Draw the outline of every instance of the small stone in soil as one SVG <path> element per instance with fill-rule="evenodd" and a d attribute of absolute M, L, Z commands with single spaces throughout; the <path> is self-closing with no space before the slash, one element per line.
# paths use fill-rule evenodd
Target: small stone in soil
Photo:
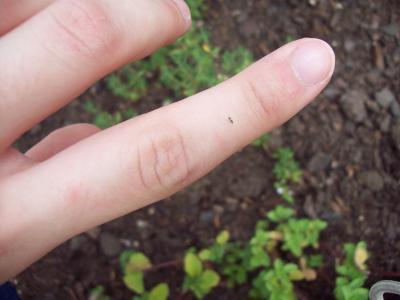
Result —
<path fill-rule="evenodd" d="M 334 99 L 338 98 L 341 94 L 341 90 L 334 85 L 333 86 L 329 86 L 325 91 L 324 89 L 323 95 L 330 99 Z"/>
<path fill-rule="evenodd" d="M 386 109 L 395 101 L 395 97 L 393 93 L 388 88 L 384 88 L 384 89 L 376 93 L 375 96 L 376 100 L 382 108 Z"/>
<path fill-rule="evenodd" d="M 213 210 L 215 213 L 220 215 L 223 214 L 224 210 L 224 207 L 220 205 L 213 205 Z"/>
<path fill-rule="evenodd" d="M 340 102 L 343 111 L 347 118 L 353 121 L 358 122 L 362 121 L 367 117 L 367 113 L 365 105 L 369 98 L 366 93 L 360 90 L 352 90 L 347 92 L 341 97 Z"/>
<path fill-rule="evenodd" d="M 383 27 L 382 29 L 385 34 L 395 37 L 400 36 L 400 25 L 395 23 L 393 23 Z"/>
<path fill-rule="evenodd" d="M 380 130 L 385 133 L 389 131 L 390 127 L 391 120 L 391 116 L 389 115 L 387 115 L 382 121 L 380 125 Z"/>
<path fill-rule="evenodd" d="M 307 166 L 307 169 L 311 172 L 318 172 L 326 170 L 326 169 L 329 165 L 331 161 L 331 156 L 321 152 L 318 152 L 320 153 L 315 154 L 309 162 Z"/>
<path fill-rule="evenodd" d="M 383 189 L 384 185 L 384 181 L 382 176 L 376 171 L 367 171 L 360 173 L 359 178 L 363 186 L 370 190 L 374 192 L 378 192 Z"/>
<path fill-rule="evenodd" d="M 79 235 L 75 237 L 74 237 L 70 240 L 69 245 L 71 251 L 74 252 L 80 249 L 85 242 L 87 242 L 87 237 L 83 235 Z"/>
<path fill-rule="evenodd" d="M 99 226 L 95 227 L 90 229 L 91 230 L 86 231 L 86 234 L 90 237 L 96 241 L 99 236 L 101 232 L 101 230 Z"/>
<path fill-rule="evenodd" d="M 235 198 L 230 197 L 226 197 L 228 198 L 225 198 L 225 201 L 227 205 L 227 207 L 229 211 L 236 211 L 238 207 L 239 203 L 239 200 Z"/>
<path fill-rule="evenodd" d="M 346 52 L 350 53 L 353 52 L 356 46 L 356 45 L 353 39 L 349 38 L 347 39 L 346 39 L 344 43 L 344 47 L 346 51 Z"/>
<path fill-rule="evenodd" d="M 149 226 L 149 224 L 146 220 L 138 219 L 136 222 L 136 226 L 141 229 L 145 228 Z"/>
<path fill-rule="evenodd" d="M 397 101 L 393 102 L 390 108 L 390 110 L 393 116 L 397 118 L 400 118 L 400 105 Z"/>
<path fill-rule="evenodd" d="M 108 257 L 113 257 L 117 255 L 121 252 L 121 246 L 119 240 L 113 235 L 109 233 L 102 233 L 99 239 L 100 243 L 100 247 L 103 254 Z"/>
<path fill-rule="evenodd" d="M 205 212 L 201 212 L 200 216 L 200 220 L 203 222 L 207 223 L 211 223 L 213 221 L 214 215 L 213 211 L 203 211 Z"/>

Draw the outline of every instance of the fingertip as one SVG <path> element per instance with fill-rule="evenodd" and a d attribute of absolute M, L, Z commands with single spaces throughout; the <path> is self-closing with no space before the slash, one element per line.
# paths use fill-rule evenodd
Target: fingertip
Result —
<path fill-rule="evenodd" d="M 327 82 L 333 74 L 335 65 L 335 55 L 333 50 L 329 44 L 322 40 L 318 39 L 307 38 L 299 41 L 298 42 L 295 49 L 291 55 L 291 67 L 298 80 L 305 86 L 313 86 L 318 84 Z"/>
<path fill-rule="evenodd" d="M 174 3 L 182 17 L 185 25 L 185 31 L 187 31 L 191 25 L 192 20 L 191 15 L 191 13 L 189 7 L 185 1 L 183 0 L 172 0 L 173 4 Z"/>

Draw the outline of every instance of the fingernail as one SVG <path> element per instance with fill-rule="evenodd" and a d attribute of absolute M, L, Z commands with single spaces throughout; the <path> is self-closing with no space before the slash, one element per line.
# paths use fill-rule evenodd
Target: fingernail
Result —
<path fill-rule="evenodd" d="M 186 29 L 190 26 L 191 22 L 191 15 L 190 10 L 188 6 L 184 0 L 172 0 L 175 4 L 179 10 L 183 18 L 186 23 Z"/>
<path fill-rule="evenodd" d="M 311 39 L 310 40 L 303 42 L 303 44 L 299 45 L 292 55 L 291 65 L 295 74 L 302 83 L 307 86 L 311 86 L 322 82 L 332 75 L 334 67 L 335 56 L 331 47 L 325 42 L 315 39 Z"/>

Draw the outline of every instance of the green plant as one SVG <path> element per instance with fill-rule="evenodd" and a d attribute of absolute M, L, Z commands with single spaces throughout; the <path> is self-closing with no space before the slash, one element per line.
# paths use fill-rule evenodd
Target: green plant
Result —
<path fill-rule="evenodd" d="M 302 177 L 302 173 L 299 167 L 297 162 L 294 158 L 294 154 L 292 150 L 288 148 L 279 148 L 273 155 L 273 157 L 276 161 L 273 171 L 277 181 L 273 184 L 278 194 L 282 196 L 283 199 L 290 203 L 294 203 L 293 193 L 289 187 L 289 184 L 295 183 L 299 183 Z"/>
<path fill-rule="evenodd" d="M 253 236 L 244 244 L 229 242 L 229 234 L 225 231 L 221 232 L 217 237 L 213 245 L 199 252 L 199 256 L 202 260 L 214 263 L 216 268 L 225 276 L 228 287 L 244 284 L 253 275 L 253 284 L 249 295 L 256 299 L 295 299 L 293 282 L 303 280 L 314 280 L 317 272 L 311 268 L 320 266 L 322 258 L 320 255 L 305 255 L 304 250 L 310 251 L 318 248 L 318 244 L 320 232 L 326 227 L 326 223 L 320 220 L 298 219 L 294 217 L 295 210 L 278 205 L 274 210 L 270 211 L 267 215 L 268 220 L 262 220 L 257 223 Z M 289 253 L 293 255 L 294 261 L 286 261 L 281 258 L 288 255 L 284 253 Z"/>
<path fill-rule="evenodd" d="M 293 217 L 295 213 L 293 209 L 280 205 L 278 205 L 275 209 L 267 213 L 267 215 L 268 219 L 274 222 L 278 223 L 286 221 Z"/>
<path fill-rule="evenodd" d="M 224 230 L 217 236 L 213 245 L 200 251 L 199 256 L 202 261 L 209 261 L 214 263 L 220 267 L 222 274 L 226 276 L 228 287 L 232 287 L 236 284 L 244 284 L 247 280 L 248 264 L 247 260 L 249 248 L 243 250 L 243 247 L 238 243 L 229 242 L 230 236 L 228 231 Z"/>
<path fill-rule="evenodd" d="M 268 143 L 268 142 L 270 138 L 269 134 L 264 134 L 252 142 L 252 145 L 258 147 L 264 147 L 265 144 Z"/>
<path fill-rule="evenodd" d="M 356 244 L 349 243 L 344 245 L 345 257 L 344 261 L 335 268 L 338 275 L 336 281 L 335 296 L 337 300 L 368 300 L 368 289 L 363 287 L 368 277 L 367 267 L 365 263 L 369 256 L 367 250 L 366 243 L 361 241 Z"/>
<path fill-rule="evenodd" d="M 111 300 L 111 296 L 110 298 L 105 292 L 105 288 L 103 286 L 99 285 L 94 288 L 90 290 L 89 296 L 88 300 Z"/>
<path fill-rule="evenodd" d="M 209 34 L 204 28 L 202 20 L 207 7 L 203 0 L 187 0 L 192 15 L 193 23 L 191 30 L 173 44 L 157 51 L 147 58 L 119 69 L 105 79 L 106 86 L 113 94 L 129 102 L 122 104 L 125 108 L 148 93 L 150 82 L 156 82 L 151 86 L 153 90 L 163 90 L 163 94 L 167 93 L 176 98 L 191 96 L 197 92 L 214 85 L 242 70 L 253 62 L 252 54 L 241 46 L 231 51 L 222 51 L 217 47 L 212 46 Z M 108 128 L 136 115 L 135 111 L 131 108 L 117 110 L 112 113 L 102 107 L 88 101 L 84 105 L 84 109 L 91 114 L 95 125 L 101 128 Z"/>
<path fill-rule="evenodd" d="M 260 272 L 257 277 L 253 281 L 253 288 L 250 293 L 250 297 L 257 299 L 262 299 L 279 300 L 283 299 L 288 300 L 292 300 L 296 299 L 293 283 L 294 281 L 298 281 L 303 279 L 301 272 L 296 264 L 290 263 L 286 263 L 279 259 L 276 259 L 273 265 L 273 268 Z"/>
<path fill-rule="evenodd" d="M 211 45 L 209 33 L 205 30 L 201 20 L 206 7 L 203 0 L 191 0 L 187 2 L 191 9 L 193 24 L 192 29 L 172 45 L 159 50 L 145 60 L 124 67 L 108 77 L 106 81 L 108 88 L 116 95 L 135 102 L 147 93 L 150 79 L 158 82 L 151 88 L 166 89 L 174 93 L 175 97 L 183 97 L 190 96 L 203 89 L 210 87 L 227 78 L 235 74 L 253 62 L 252 54 L 247 50 L 241 47 L 235 49 L 231 51 L 222 51 L 218 48 Z"/>
<path fill-rule="evenodd" d="M 230 233 L 226 230 L 220 232 L 210 246 L 199 251 L 193 248 L 189 249 L 186 253 L 183 260 L 184 277 L 182 287 L 182 293 L 190 292 L 198 299 L 202 299 L 223 281 L 225 286 L 229 288 L 239 285 L 250 283 L 249 297 L 253 299 L 278 300 L 293 300 L 297 299 L 295 286 L 298 281 L 311 281 L 317 279 L 317 270 L 323 262 L 322 256 L 318 252 L 320 234 L 327 224 L 321 220 L 316 220 L 301 218 L 296 218 L 294 210 L 283 206 L 278 206 L 267 214 L 267 218 L 258 221 L 255 227 L 253 235 L 246 242 L 237 242 L 231 241 Z M 368 257 L 365 243 L 361 242 L 356 245 L 352 244 L 345 244 L 346 259 L 336 269 L 338 276 L 334 293 L 337 300 L 365 300 L 368 293 L 367 289 L 363 288 L 367 275 L 365 262 Z M 144 281 L 144 272 L 153 268 L 150 261 L 142 252 L 126 251 L 120 255 L 121 267 L 123 271 L 125 285 L 138 295 L 133 300 L 164 300 L 168 298 L 169 290 L 167 283 L 157 284 L 151 291 L 146 291 Z M 182 261 L 174 261 L 173 266 L 179 266 Z"/>
<path fill-rule="evenodd" d="M 113 114 L 102 110 L 99 106 L 90 101 L 86 101 L 83 106 L 86 112 L 90 113 L 93 118 L 93 123 L 98 127 L 102 129 L 108 128 L 119 123 L 124 120 L 131 118 L 137 115 L 137 114 L 132 108 L 125 111 L 121 113 L 122 112 L 117 111 Z"/>
<path fill-rule="evenodd" d="M 133 298 L 133 300 L 166 300 L 169 295 L 169 287 L 167 284 L 163 283 L 158 284 L 149 291 L 145 290 L 144 277 L 144 271 L 152 266 L 151 262 L 147 256 L 140 252 L 132 251 L 124 251 L 120 256 L 120 263 L 123 274 L 123 280 L 127 288 L 136 293 L 138 295 Z"/>
<path fill-rule="evenodd" d="M 186 275 L 183 284 L 183 291 L 191 290 L 197 299 L 202 299 L 216 286 L 217 286 L 220 280 L 220 276 L 212 269 L 205 269 L 201 260 L 198 255 L 190 251 L 185 255 L 184 262 L 184 269 Z"/>

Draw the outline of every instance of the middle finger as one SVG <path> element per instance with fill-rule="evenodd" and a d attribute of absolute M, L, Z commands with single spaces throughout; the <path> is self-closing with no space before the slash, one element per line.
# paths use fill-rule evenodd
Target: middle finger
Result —
<path fill-rule="evenodd" d="M 116 68 L 130 61 L 142 58 L 156 49 L 177 38 L 188 28 L 190 22 L 189 11 L 185 9 L 183 0 L 61 0 L 54 3 L 25 23 L 0 39 L 0 83 L 0 153 L 25 131 L 81 93 L 91 84 Z"/>

